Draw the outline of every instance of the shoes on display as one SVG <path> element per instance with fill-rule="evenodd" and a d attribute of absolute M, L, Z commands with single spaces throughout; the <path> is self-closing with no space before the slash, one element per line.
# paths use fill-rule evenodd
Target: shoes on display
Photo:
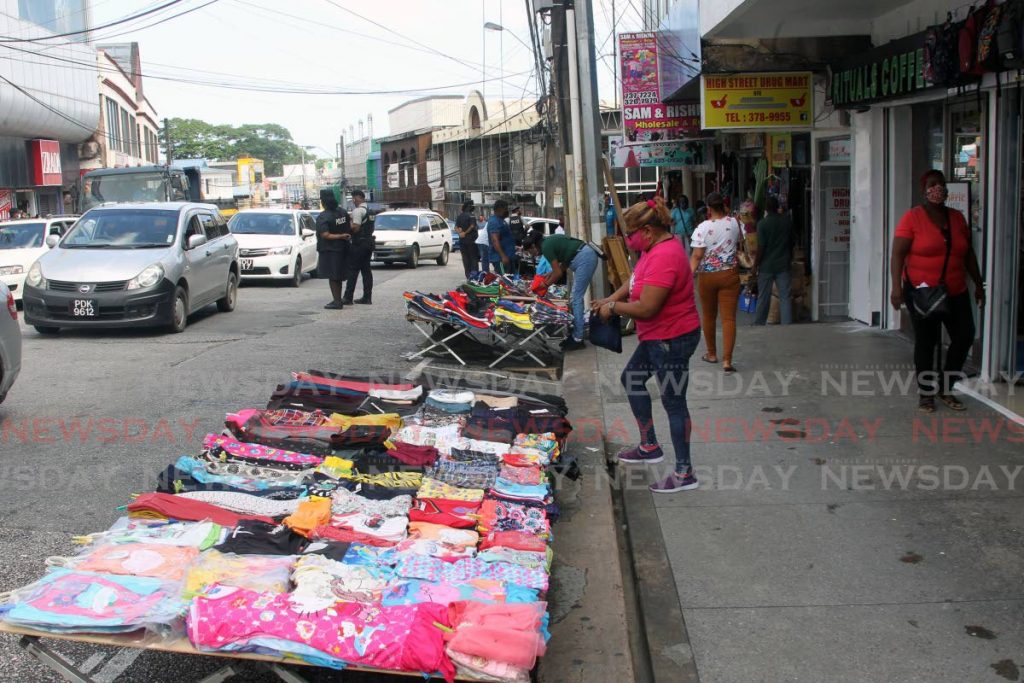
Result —
<path fill-rule="evenodd" d="M 662 462 L 664 455 L 662 449 L 658 446 L 651 450 L 645 450 L 640 445 L 620 451 L 617 456 L 618 462 L 625 464 L 656 464 Z"/>

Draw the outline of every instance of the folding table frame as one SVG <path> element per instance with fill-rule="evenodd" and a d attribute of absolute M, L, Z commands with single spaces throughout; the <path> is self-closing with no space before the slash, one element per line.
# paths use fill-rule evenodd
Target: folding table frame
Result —
<path fill-rule="evenodd" d="M 541 367 L 547 367 L 546 363 L 539 358 L 527 347 L 539 341 L 543 343 L 544 348 L 549 351 L 548 340 L 556 336 L 550 334 L 551 329 L 566 326 L 550 323 L 535 326 L 532 332 L 522 339 L 516 340 L 512 333 L 505 329 L 515 327 L 510 325 L 491 329 L 492 334 L 507 350 L 487 367 L 493 368 L 507 357 L 518 351 L 524 353 Z"/>
<path fill-rule="evenodd" d="M 450 323 L 407 313 L 407 318 L 420 333 L 430 342 L 429 346 L 409 356 L 410 360 L 421 357 L 436 348 L 441 348 L 451 356 L 463 366 L 468 364 L 448 345 L 451 341 L 469 332 L 470 328 L 468 326 L 457 328 L 455 332 L 439 340 L 434 338 L 442 327 L 451 325 Z M 430 328 L 430 332 L 423 328 L 424 324 Z"/>

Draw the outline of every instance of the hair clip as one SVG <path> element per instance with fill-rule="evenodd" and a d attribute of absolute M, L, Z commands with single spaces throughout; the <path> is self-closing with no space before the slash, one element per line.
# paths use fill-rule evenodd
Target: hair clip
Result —
<path fill-rule="evenodd" d="M 646 203 L 648 207 L 652 208 L 656 208 L 656 203 L 653 199 L 649 199 Z"/>

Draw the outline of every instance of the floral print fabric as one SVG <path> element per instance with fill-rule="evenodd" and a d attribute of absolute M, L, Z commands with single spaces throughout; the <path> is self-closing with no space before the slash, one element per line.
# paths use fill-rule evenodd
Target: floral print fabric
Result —
<path fill-rule="evenodd" d="M 228 436 L 211 434 L 204 436 L 203 448 L 208 451 L 214 451 L 217 458 L 223 460 L 238 460 L 259 463 L 276 463 L 297 466 L 301 468 L 308 468 L 315 467 L 321 463 L 323 458 L 316 456 L 255 444 L 245 443 Z"/>

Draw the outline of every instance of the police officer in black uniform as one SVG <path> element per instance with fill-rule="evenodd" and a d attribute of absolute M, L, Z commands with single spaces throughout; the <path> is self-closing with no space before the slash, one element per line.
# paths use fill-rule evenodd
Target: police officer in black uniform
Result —
<path fill-rule="evenodd" d="M 373 280 L 371 265 L 374 246 L 373 224 L 365 204 L 365 193 L 357 189 L 351 192 L 354 207 L 350 214 L 352 229 L 352 241 L 349 252 L 348 271 L 348 278 L 344 301 L 345 305 L 358 304 L 371 304 Z M 363 294 L 361 299 L 353 301 L 356 283 L 361 274 L 363 282 L 362 288 Z"/>
<path fill-rule="evenodd" d="M 350 245 L 352 238 L 351 222 L 348 212 L 341 208 L 332 190 L 325 189 L 320 192 L 321 203 L 324 209 L 316 219 L 317 235 L 317 247 L 319 258 L 318 272 L 320 277 L 328 279 L 333 300 L 323 308 L 337 311 L 343 308 L 342 292 L 346 279 Z"/>
<path fill-rule="evenodd" d="M 513 206 L 510 210 L 510 215 L 508 219 L 508 224 L 517 245 L 521 246 L 526 238 L 527 234 L 520 212 L 519 206 Z"/>

